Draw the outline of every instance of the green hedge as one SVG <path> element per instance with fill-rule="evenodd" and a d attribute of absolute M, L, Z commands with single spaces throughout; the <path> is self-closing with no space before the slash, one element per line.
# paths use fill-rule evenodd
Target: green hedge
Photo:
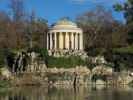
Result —
<path fill-rule="evenodd" d="M 121 48 L 115 48 L 114 47 L 113 52 L 120 53 L 126 53 L 133 54 L 133 45 L 130 46 Z"/>
<path fill-rule="evenodd" d="M 51 68 L 54 67 L 61 68 L 61 67 L 65 68 L 69 68 L 74 67 L 78 65 L 87 65 L 86 61 L 82 59 L 78 56 L 62 57 L 58 57 L 60 58 L 50 56 L 48 57 L 47 58 L 47 66 Z"/>
<path fill-rule="evenodd" d="M 7 61 L 6 57 L 8 56 L 13 57 L 17 54 L 17 50 L 13 49 L 6 49 L 2 48 L 4 49 L 0 49 L 0 68 L 5 66 L 6 64 L 7 66 L 7 62 L 6 59 Z"/>

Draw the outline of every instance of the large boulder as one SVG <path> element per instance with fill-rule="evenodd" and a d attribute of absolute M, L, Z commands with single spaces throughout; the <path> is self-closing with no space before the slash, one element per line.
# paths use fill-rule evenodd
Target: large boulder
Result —
<path fill-rule="evenodd" d="M 128 84 L 132 82 L 133 81 L 133 77 L 130 75 L 130 71 L 122 71 L 119 73 L 118 82 L 121 84 Z"/>
<path fill-rule="evenodd" d="M 112 75 L 113 71 L 113 69 L 109 67 L 102 66 L 98 66 L 92 69 L 92 74 L 95 75 L 110 75 L 108 76 Z"/>
<path fill-rule="evenodd" d="M 11 76 L 11 72 L 5 67 L 6 68 L 1 68 L 0 71 L 0 75 L 5 78 L 9 79 Z"/>
<path fill-rule="evenodd" d="M 99 85 L 105 85 L 105 81 L 98 79 L 97 81 L 96 79 L 96 84 Z"/>
<path fill-rule="evenodd" d="M 75 68 L 75 72 L 79 75 L 88 75 L 92 72 L 85 66 L 78 66 Z"/>

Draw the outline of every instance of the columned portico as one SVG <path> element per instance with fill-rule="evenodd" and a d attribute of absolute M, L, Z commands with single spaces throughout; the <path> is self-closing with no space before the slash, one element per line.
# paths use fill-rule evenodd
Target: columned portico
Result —
<path fill-rule="evenodd" d="M 63 50 L 83 50 L 83 33 L 81 29 L 77 27 L 78 26 L 74 23 L 70 21 L 66 20 L 62 20 L 58 22 L 49 30 L 49 32 L 47 36 L 47 49 L 50 50 L 54 51 Z"/>
<path fill-rule="evenodd" d="M 67 50 L 83 50 L 83 41 L 82 43 L 83 39 L 81 38 L 83 38 L 81 34 L 72 32 L 59 32 L 59 35 L 58 32 L 53 32 L 55 33 L 51 32 L 53 33 L 49 33 L 47 37 L 47 40 L 48 44 L 47 42 L 48 47 L 47 45 L 48 50 L 59 50 L 57 49 L 64 50 L 62 49 Z M 57 33 L 59 36 L 58 35 L 59 39 L 58 41 L 57 37 Z M 59 48 L 56 46 L 59 45 Z M 56 43 L 60 42 L 59 43 L 59 44 Z M 50 34 L 50 38 L 49 36 Z"/>

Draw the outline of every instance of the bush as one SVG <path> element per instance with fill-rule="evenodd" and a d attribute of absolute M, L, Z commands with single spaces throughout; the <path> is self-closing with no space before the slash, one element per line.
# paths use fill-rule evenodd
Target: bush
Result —
<path fill-rule="evenodd" d="M 4 67 L 6 63 L 6 57 L 9 53 L 9 50 L 7 49 L 0 49 L 0 67 Z"/>
<path fill-rule="evenodd" d="M 10 81 L 6 80 L 0 80 L 0 87 L 9 87 L 11 85 Z"/>
<path fill-rule="evenodd" d="M 48 52 L 46 48 L 32 48 L 27 50 L 29 51 L 27 52 L 32 52 L 32 51 L 40 54 L 40 57 L 44 58 L 48 56 Z"/>
<path fill-rule="evenodd" d="M 133 54 L 133 45 L 130 46 L 121 48 L 117 48 L 113 49 L 113 52 L 120 53 L 124 53 Z"/>
<path fill-rule="evenodd" d="M 39 50 L 40 56 L 44 58 L 48 56 L 48 52 L 46 48 L 43 48 Z"/>
<path fill-rule="evenodd" d="M 92 81 L 95 82 L 96 82 L 96 80 L 100 79 L 104 81 L 108 80 L 107 79 L 107 76 L 105 75 L 93 75 L 92 77 Z"/>
<path fill-rule="evenodd" d="M 0 49 L 0 67 L 3 67 L 5 64 L 5 53 L 3 49 Z"/>
<path fill-rule="evenodd" d="M 132 80 L 129 84 L 132 88 L 133 86 L 133 82 Z"/>
<path fill-rule="evenodd" d="M 86 50 L 88 56 L 93 56 L 94 57 L 100 55 L 102 55 L 106 52 L 108 51 L 104 48 L 99 48 L 91 47 L 87 49 Z"/>
<path fill-rule="evenodd" d="M 81 65 L 87 65 L 86 61 L 81 59 L 79 56 L 75 56 L 65 57 L 60 57 L 58 58 L 50 56 L 48 57 L 47 58 L 47 66 L 50 67 L 55 67 L 59 68 L 63 67 L 64 68 L 68 68 L 75 67 Z"/>

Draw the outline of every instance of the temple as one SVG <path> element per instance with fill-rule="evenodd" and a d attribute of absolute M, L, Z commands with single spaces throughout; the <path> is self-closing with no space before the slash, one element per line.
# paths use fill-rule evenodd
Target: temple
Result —
<path fill-rule="evenodd" d="M 63 52 L 61 53 L 66 52 L 74 52 L 83 51 L 83 33 L 82 29 L 79 28 L 76 24 L 71 21 L 70 21 L 67 19 L 63 19 L 61 20 L 60 20 L 56 23 L 50 28 L 48 33 L 47 36 L 47 48 L 49 52 L 50 55 L 60 52 L 60 53 Z"/>

